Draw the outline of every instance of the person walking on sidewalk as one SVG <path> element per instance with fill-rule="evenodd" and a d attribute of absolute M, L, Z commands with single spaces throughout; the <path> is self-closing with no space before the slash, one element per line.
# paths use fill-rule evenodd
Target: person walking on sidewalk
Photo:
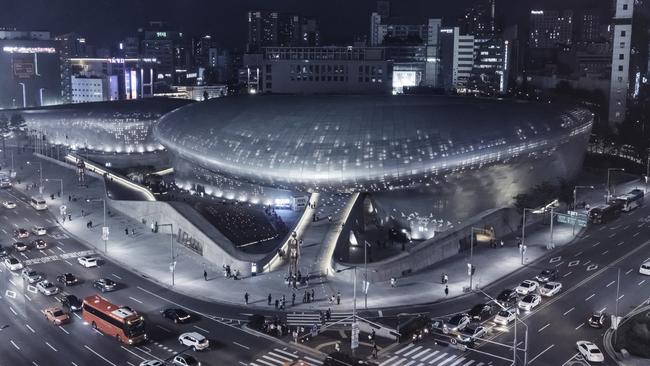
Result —
<path fill-rule="evenodd" d="M 341 299 L 341 294 L 339 290 L 337 293 L 336 299 L 337 301 L 337 305 L 340 305 Z"/>
<path fill-rule="evenodd" d="M 444 290 L 445 296 L 448 296 L 449 292 L 449 289 L 447 285 L 446 285 Z"/>
<path fill-rule="evenodd" d="M 449 279 L 448 275 L 445 273 L 443 277 L 444 277 L 444 284 L 447 284 L 448 283 L 448 279 Z"/>
<path fill-rule="evenodd" d="M 292 295 L 292 306 L 295 306 L 296 293 L 294 292 Z"/>
<path fill-rule="evenodd" d="M 279 309 L 279 299 L 276 299 L 275 302 L 275 308 L 276 310 Z"/>
<path fill-rule="evenodd" d="M 378 348 L 376 343 L 373 339 L 373 343 L 372 356 L 375 360 L 376 359 L 378 358 Z"/>
<path fill-rule="evenodd" d="M 249 295 L 247 291 L 244 296 L 245 304 L 248 305 L 249 301 Z"/>
<path fill-rule="evenodd" d="M 311 300 L 314 301 L 315 301 L 315 292 L 313 288 L 312 287 L 311 294 Z"/>
<path fill-rule="evenodd" d="M 125 235 L 129 236 L 127 235 L 129 235 L 129 231 L 128 228 L 125 228 Z"/>
<path fill-rule="evenodd" d="M 207 272 L 204 268 L 203 275 L 205 281 L 209 280 L 207 278 Z"/>
<path fill-rule="evenodd" d="M 272 296 L 269 292 L 268 298 L 267 296 L 268 301 L 268 305 L 270 306 L 272 302 Z"/>

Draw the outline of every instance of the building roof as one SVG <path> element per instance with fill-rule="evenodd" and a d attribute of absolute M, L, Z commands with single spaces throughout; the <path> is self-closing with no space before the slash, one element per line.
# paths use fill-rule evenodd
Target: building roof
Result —
<path fill-rule="evenodd" d="M 175 109 L 194 102 L 190 100 L 171 98 L 143 98 L 145 99 L 108 101 L 70 104 L 63 104 L 40 107 L 21 109 L 0 111 L 0 113 L 5 112 L 9 113 L 16 112 L 28 114 L 35 114 L 59 112 L 82 113 L 96 113 L 98 114 L 120 112 L 126 114 L 136 112 L 149 112 L 163 114 Z"/>

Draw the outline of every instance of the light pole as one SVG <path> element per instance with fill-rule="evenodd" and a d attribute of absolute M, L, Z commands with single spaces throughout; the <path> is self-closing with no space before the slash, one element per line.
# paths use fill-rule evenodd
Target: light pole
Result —
<path fill-rule="evenodd" d="M 50 178 L 45 178 L 45 180 L 46 182 L 51 181 L 58 181 L 60 184 L 60 195 L 63 195 L 63 181 L 62 179 Z"/>
<path fill-rule="evenodd" d="M 533 213 L 538 214 L 543 213 L 550 209 L 551 209 L 551 233 L 550 231 L 551 244 L 552 246 L 553 228 L 553 210 L 559 202 L 557 198 L 550 203 L 540 208 L 536 209 L 527 208 L 523 208 L 522 231 L 522 237 L 520 250 L 521 254 L 521 264 L 524 265 L 524 254 L 526 250 L 525 241 L 526 212 L 529 211 Z"/>
<path fill-rule="evenodd" d="M 369 284 L 368 285 L 367 259 L 367 249 L 370 244 L 366 241 L 364 239 L 364 285 L 363 289 L 364 295 L 364 308 L 367 309 L 367 303 Z"/>
<path fill-rule="evenodd" d="M 39 88 L 40 104 L 41 108 L 44 104 L 43 103 L 43 93 L 46 88 L 41 88 L 43 87 Z"/>
<path fill-rule="evenodd" d="M 355 353 L 356 345 L 354 344 L 355 338 L 354 332 L 359 330 L 358 329 L 356 310 L 356 300 L 357 270 L 357 266 L 353 266 L 335 271 L 338 273 L 352 269 L 354 270 L 353 291 L 353 316 L 352 314 L 353 319 L 352 328 L 351 345 L 352 355 L 356 354 Z M 356 340 L 358 343 L 358 333 L 356 336 Z"/>
<path fill-rule="evenodd" d="M 17 83 L 20 84 L 22 87 L 22 94 L 23 104 L 23 108 L 26 108 L 26 87 L 25 83 L 21 82 Z"/>
<path fill-rule="evenodd" d="M 606 202 L 604 203 L 608 203 L 610 199 L 611 194 L 610 185 L 610 175 L 612 171 L 620 171 L 624 172 L 626 170 L 623 168 L 608 168 L 607 173 L 607 193 Z"/>
<path fill-rule="evenodd" d="M 108 228 L 106 225 L 106 200 L 101 198 L 99 199 L 87 199 L 86 202 L 100 202 L 100 200 L 103 204 L 103 221 L 102 234 L 102 238 L 104 242 L 104 252 L 107 253 Z"/>
<path fill-rule="evenodd" d="M 39 161 L 38 160 L 39 168 L 40 181 L 39 190 L 39 194 L 43 195 L 42 194 L 43 190 L 43 184 L 42 167 L 42 163 Z M 29 165 L 33 164 L 29 161 L 27 161 L 27 164 Z"/>
<path fill-rule="evenodd" d="M 573 193 L 573 209 L 577 214 L 577 193 L 578 189 L 595 189 L 594 185 L 589 186 L 581 185 L 576 185 L 578 186 L 574 186 Z M 574 220 L 572 231 L 572 234 L 575 235 L 575 229 L 577 220 L 577 216 Z"/>
<path fill-rule="evenodd" d="M 169 223 L 165 224 L 158 224 L 158 227 L 165 226 L 169 226 L 170 228 L 170 262 L 171 282 L 171 286 L 173 287 L 174 286 L 175 264 L 174 258 L 173 239 L 173 224 Z"/>
<path fill-rule="evenodd" d="M 471 228 L 470 249 L 470 256 L 469 263 L 467 263 L 469 280 L 469 291 L 472 291 L 473 277 L 475 270 L 473 264 L 472 265 L 473 259 L 473 251 L 474 243 L 475 231 L 478 230 L 481 232 L 485 232 L 485 230 L 480 228 L 472 227 Z"/>

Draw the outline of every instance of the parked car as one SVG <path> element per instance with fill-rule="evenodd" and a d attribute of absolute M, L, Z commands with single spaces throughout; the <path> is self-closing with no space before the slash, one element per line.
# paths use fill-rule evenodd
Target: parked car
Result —
<path fill-rule="evenodd" d="M 37 283 L 36 287 L 38 291 L 39 292 L 47 296 L 51 296 L 56 294 L 59 293 L 59 288 L 52 283 L 47 280 L 44 280 Z"/>
<path fill-rule="evenodd" d="M 24 268 L 21 274 L 22 278 L 30 284 L 32 284 L 40 281 L 44 278 L 41 275 L 34 270 L 30 268 Z"/>
<path fill-rule="evenodd" d="M 494 309 L 492 305 L 486 304 L 476 304 L 468 313 L 472 321 L 483 321 L 489 319 L 494 313 Z"/>
<path fill-rule="evenodd" d="M 19 228 L 15 230 L 14 231 L 14 236 L 17 238 L 23 239 L 29 237 L 29 231 L 23 228 Z"/>
<path fill-rule="evenodd" d="M 71 311 L 75 312 L 77 311 L 81 311 L 83 303 L 82 302 L 79 298 L 74 295 L 67 295 L 62 297 L 60 301 L 61 301 L 62 306 L 67 308 Z"/>
<path fill-rule="evenodd" d="M 16 204 L 12 201 L 3 201 L 2 205 L 6 208 L 8 209 L 12 209 L 16 207 Z"/>
<path fill-rule="evenodd" d="M 557 269 L 544 269 L 540 274 L 535 277 L 536 280 L 543 283 L 556 280 L 558 275 Z"/>
<path fill-rule="evenodd" d="M 442 331 L 446 333 L 451 332 L 459 332 L 463 330 L 470 322 L 470 317 L 465 313 L 460 313 L 451 317 L 444 327 Z"/>
<path fill-rule="evenodd" d="M 47 248 L 47 243 L 45 240 L 41 239 L 36 239 L 32 241 L 32 246 L 39 250 L 43 250 Z"/>
<path fill-rule="evenodd" d="M 78 283 L 78 279 L 74 274 L 70 273 L 63 273 L 65 274 L 58 275 L 56 278 L 57 281 L 65 286 L 69 286 L 74 285 Z"/>
<path fill-rule="evenodd" d="M 493 321 L 497 324 L 506 326 L 510 323 L 515 320 L 516 314 L 516 310 L 512 309 L 508 309 L 506 310 L 502 310 L 498 312 Z"/>
<path fill-rule="evenodd" d="M 79 264 L 87 268 L 96 267 L 98 267 L 99 258 L 92 256 L 82 256 L 77 259 Z"/>
<path fill-rule="evenodd" d="M 35 226 L 32 228 L 32 232 L 34 235 L 41 236 L 46 235 L 47 233 L 47 231 L 45 227 L 39 226 Z"/>
<path fill-rule="evenodd" d="M 588 322 L 587 322 L 590 327 L 599 329 L 604 327 L 606 316 L 604 313 L 599 312 L 595 312 L 588 318 Z"/>
<path fill-rule="evenodd" d="M 4 261 L 5 266 L 11 271 L 15 271 L 23 269 L 23 265 L 20 261 L 13 257 L 6 257 Z"/>
<path fill-rule="evenodd" d="M 524 280 L 520 285 L 515 288 L 517 289 L 515 289 L 517 293 L 523 295 L 527 295 L 531 293 L 533 293 L 538 289 L 539 285 L 539 283 L 535 281 L 529 280 Z"/>
<path fill-rule="evenodd" d="M 13 243 L 14 250 L 17 252 L 24 252 L 28 250 L 29 248 L 29 247 L 26 243 L 22 242 L 17 242 Z"/>
<path fill-rule="evenodd" d="M 639 273 L 643 275 L 650 275 L 650 262 L 646 262 L 642 264 L 641 265 L 639 269 Z"/>
<path fill-rule="evenodd" d="M 598 347 L 593 343 L 589 341 L 577 341 L 576 345 L 579 352 L 588 362 L 604 362 L 604 356 Z"/>
<path fill-rule="evenodd" d="M 196 332 L 188 332 L 180 335 L 178 338 L 179 343 L 184 346 L 191 347 L 194 351 L 198 351 L 205 350 L 209 348 L 209 342 L 207 338 L 200 334 Z"/>
<path fill-rule="evenodd" d="M 514 304 L 518 302 L 518 296 L 517 292 L 513 289 L 505 289 L 497 296 L 496 300 L 505 305 L 510 304 Z"/>
<path fill-rule="evenodd" d="M 42 312 L 48 321 L 49 321 L 56 325 L 60 325 L 68 322 L 70 319 L 69 315 L 62 310 L 61 308 L 57 307 L 52 307 L 42 310 Z"/>
<path fill-rule="evenodd" d="M 173 366 L 174 365 L 185 366 L 200 366 L 201 364 L 200 362 L 196 360 L 193 356 L 182 353 L 184 354 L 175 355 L 172 361 Z"/>
<path fill-rule="evenodd" d="M 191 320 L 191 314 L 182 309 L 178 308 L 166 308 L 161 313 L 164 318 L 174 321 L 176 323 L 183 323 L 187 322 Z"/>
<path fill-rule="evenodd" d="M 93 282 L 93 287 L 94 287 L 102 292 L 108 292 L 113 291 L 115 290 L 117 286 L 116 282 L 113 281 L 107 278 L 101 278 Z"/>
<path fill-rule="evenodd" d="M 542 286 L 539 290 L 539 291 L 542 296 L 551 297 L 555 295 L 560 292 L 562 288 L 562 284 L 558 282 L 554 282 L 550 281 L 552 282 L 548 282 Z"/>
<path fill-rule="evenodd" d="M 540 304 L 541 304 L 541 296 L 536 294 L 529 294 L 531 295 L 526 295 L 518 304 L 519 308 L 526 311 L 530 311 Z"/>

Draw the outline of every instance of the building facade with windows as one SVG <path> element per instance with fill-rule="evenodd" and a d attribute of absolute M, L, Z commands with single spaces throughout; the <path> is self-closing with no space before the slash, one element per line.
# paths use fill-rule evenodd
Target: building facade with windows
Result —
<path fill-rule="evenodd" d="M 614 18 L 612 52 L 611 73 L 609 99 L 609 121 L 612 126 L 623 122 L 625 118 L 629 88 L 630 60 L 630 55 L 632 40 L 632 21 L 634 6 L 633 0 L 616 0 L 616 5 Z"/>

